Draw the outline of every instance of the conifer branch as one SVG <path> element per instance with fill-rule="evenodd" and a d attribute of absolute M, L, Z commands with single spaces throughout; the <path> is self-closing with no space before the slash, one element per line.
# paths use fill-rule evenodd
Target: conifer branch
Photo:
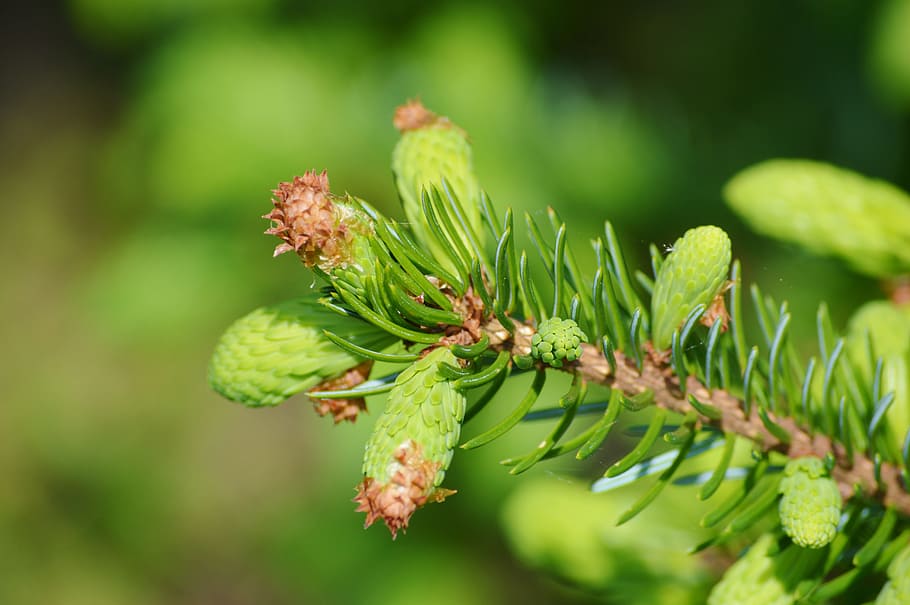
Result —
<path fill-rule="evenodd" d="M 650 391 L 656 405 L 684 416 L 693 412 L 698 414 L 698 427 L 712 427 L 751 440 L 756 449 L 765 452 L 777 452 L 794 459 L 807 456 L 822 458 L 832 456 L 835 464 L 831 472 L 845 501 L 858 494 L 910 517 L 910 497 L 903 482 L 900 468 L 888 462 L 880 462 L 877 474 L 875 462 L 861 452 L 853 452 L 851 457 L 844 446 L 825 434 L 811 433 L 789 416 L 776 417 L 771 411 L 772 420 L 790 434 L 789 443 L 781 439 L 766 427 L 755 407 L 746 416 L 741 400 L 722 389 L 709 389 L 693 375 L 687 376 L 685 394 L 671 365 L 653 354 L 644 356 L 640 372 L 635 362 L 621 352 L 615 352 L 616 368 L 615 373 L 603 353 L 593 345 L 583 344 L 583 357 L 563 368 L 568 372 L 578 372 L 587 382 L 617 389 L 630 398 Z M 526 355 L 531 347 L 530 339 L 535 331 L 530 324 L 522 324 L 512 338 L 503 338 L 507 333 L 495 319 L 486 325 L 492 348 L 496 350 L 508 349 L 514 355 Z M 719 418 L 712 418 L 696 410 L 690 402 L 687 394 L 720 411 Z"/>
<path fill-rule="evenodd" d="M 805 597 L 816 603 L 842 594 L 856 578 L 884 569 L 907 544 L 910 497 L 907 488 L 910 412 L 910 317 L 905 273 L 910 272 L 910 197 L 897 189 L 833 167 L 800 161 L 772 161 L 738 175 L 724 192 L 730 203 L 759 230 L 845 257 L 858 270 L 890 280 L 893 300 L 869 303 L 852 316 L 845 336 L 837 335 L 823 302 L 816 317 L 819 355 L 804 363 L 789 337 L 793 314 L 751 285 L 752 314 L 759 326 L 758 343 L 747 338 L 740 262 L 732 259 L 732 242 L 720 227 L 705 225 L 686 230 L 664 257 L 651 245 L 652 276 L 628 268 L 613 226 L 606 221 L 602 237 L 592 241 L 596 273 L 584 275 L 568 242 L 568 228 L 553 208 L 547 211 L 553 242 L 530 216 L 524 217 L 546 277 L 532 276 L 528 251 L 517 249 L 512 211 L 507 209 L 501 222 L 473 172 L 470 145 L 463 130 L 412 102 L 395 114 L 402 136 L 393 155 L 393 173 L 409 226 L 387 218 L 361 199 L 331 194 L 326 173 L 310 172 L 276 188 L 268 233 L 281 239 L 275 254 L 293 251 L 326 285 L 311 298 L 255 311 L 228 328 L 212 357 L 211 385 L 227 397 L 252 406 L 273 406 L 297 392 L 308 392 L 320 413 L 353 422 L 371 395 L 389 393 L 366 448 L 357 502 L 368 524 L 381 519 L 394 535 L 406 529 L 415 510 L 455 493 L 441 484 L 457 449 L 482 447 L 531 417 L 556 419 L 549 432 L 530 452 L 501 462 L 518 475 L 541 461 L 571 453 L 583 460 L 602 446 L 620 414 L 657 406 L 637 444 L 591 485 L 599 493 L 660 472 L 655 483 L 618 520 L 624 524 L 654 502 L 684 462 L 723 444 L 721 461 L 703 478 L 699 498 L 708 500 L 727 479 L 737 485 L 701 522 L 720 531 L 694 551 L 723 543 L 750 530 L 778 504 L 772 527 L 743 561 L 753 566 L 781 565 L 778 590 L 790 604 Z M 535 377 L 525 396 L 487 430 L 460 444 L 461 427 L 492 401 L 511 374 L 531 369 Z M 573 382 L 554 407 L 533 410 L 551 369 L 571 373 Z M 709 604 L 725 603 L 728 590 L 748 590 L 738 563 L 712 594 Z M 742 468 L 729 467 L 737 437 L 751 441 L 754 459 Z M 842 238 L 840 217 L 858 210 L 868 233 Z M 564 438 L 578 416 L 597 410 L 604 416 L 571 438 Z M 610 388 L 608 402 L 585 403 L 589 384 Z M 369 378 L 373 362 L 402 365 L 400 372 Z M 674 449 L 648 458 L 660 435 Z M 910 569 L 891 565 L 888 578 L 896 584 Z M 467 392 L 476 389 L 482 393 L 468 408 Z M 801 220 L 782 219 L 797 210 Z"/>

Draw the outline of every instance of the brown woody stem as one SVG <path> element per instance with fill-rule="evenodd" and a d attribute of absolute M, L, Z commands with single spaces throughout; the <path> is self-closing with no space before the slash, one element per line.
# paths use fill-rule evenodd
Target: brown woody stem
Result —
<path fill-rule="evenodd" d="M 721 389 L 708 390 L 695 376 L 688 376 L 685 391 L 703 403 L 709 404 L 720 411 L 719 417 L 714 419 L 698 414 L 699 426 L 708 426 L 749 439 L 762 451 L 775 451 L 792 458 L 812 455 L 823 458 L 830 454 L 836 462 L 831 472 L 845 500 L 859 494 L 896 510 L 905 516 L 910 516 L 910 497 L 903 483 L 900 468 L 889 462 L 881 462 L 877 481 L 874 462 L 861 452 L 854 452 L 851 458 L 843 445 L 822 434 L 812 434 L 790 417 L 777 417 L 769 412 L 771 419 L 791 435 L 790 443 L 785 443 L 767 429 L 754 408 L 747 417 L 738 398 Z M 585 343 L 582 358 L 563 369 L 580 372 L 588 382 L 619 389 L 627 395 L 632 396 L 648 391 L 653 392 L 655 405 L 683 415 L 695 411 L 680 388 L 679 381 L 667 363 L 646 355 L 640 372 L 633 361 L 619 352 L 615 352 L 616 370 L 614 374 L 603 354 L 594 346 Z M 506 338 L 501 326 L 495 320 L 485 326 L 495 348 L 511 350 L 512 354 L 525 355 L 530 349 L 530 327 L 519 323 L 514 337 Z"/>

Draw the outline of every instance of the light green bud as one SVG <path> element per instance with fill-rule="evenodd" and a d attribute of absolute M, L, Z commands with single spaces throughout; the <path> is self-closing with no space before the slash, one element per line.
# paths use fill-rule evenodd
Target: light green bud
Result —
<path fill-rule="evenodd" d="M 742 557 L 727 570 L 722 578 L 712 590 L 708 598 L 708 605 L 791 605 L 796 601 L 783 581 L 776 572 L 775 559 L 767 554 L 774 543 L 773 537 L 766 533 Z"/>
<path fill-rule="evenodd" d="M 858 363 L 862 363 L 865 370 L 872 370 L 865 354 L 865 333 L 868 332 L 876 355 L 884 357 L 907 354 L 910 350 L 910 310 L 898 306 L 888 301 L 880 300 L 866 303 L 854 312 L 848 323 L 848 352 L 854 353 Z"/>
<path fill-rule="evenodd" d="M 358 365 L 364 360 L 338 347 L 324 335 L 323 330 L 328 330 L 361 346 L 380 349 L 394 342 L 391 336 L 366 322 L 342 316 L 319 303 L 316 294 L 307 297 L 257 309 L 233 323 L 222 336 L 216 347 L 209 366 L 209 381 L 212 387 L 226 398 L 252 406 L 276 405 L 292 395 L 309 389 Z"/>
<path fill-rule="evenodd" d="M 910 310 L 896 305 L 889 301 L 880 300 L 866 303 L 855 312 L 848 322 L 846 350 L 851 362 L 871 381 L 874 369 L 867 351 L 867 333 L 875 357 L 883 360 L 881 384 L 881 393 L 894 393 L 894 400 L 886 412 L 884 430 L 894 455 L 899 455 L 903 439 L 910 427 Z"/>
<path fill-rule="evenodd" d="M 904 605 L 910 602 L 910 546 L 907 546 L 898 553 L 889 565 L 887 572 L 888 580 L 883 587 L 875 601 L 875 605 Z"/>
<path fill-rule="evenodd" d="M 272 226 L 264 232 L 279 238 L 282 242 L 275 247 L 274 256 L 294 251 L 307 267 L 314 267 L 347 281 L 357 288 L 362 286 L 361 274 L 374 272 L 375 257 L 369 242 L 374 236 L 373 221 L 353 198 L 336 196 L 331 193 L 326 172 L 309 171 L 289 182 L 282 182 L 273 192 L 273 209 L 261 218 L 272 220 Z"/>
<path fill-rule="evenodd" d="M 840 256 L 861 272 L 881 278 L 910 272 L 910 195 L 886 182 L 867 178 L 857 173 L 819 162 L 791 159 L 777 159 L 760 163 L 739 173 L 725 186 L 724 195 L 729 205 L 758 232 L 780 239 L 794 242 L 817 254 Z"/>
<path fill-rule="evenodd" d="M 481 227 L 480 202 L 481 191 L 473 166 L 472 150 L 465 132 L 445 118 L 440 117 L 423 107 L 419 101 L 412 101 L 397 109 L 393 123 L 401 132 L 401 137 L 393 152 L 392 167 L 401 202 L 410 227 L 418 241 L 429 249 L 433 256 L 450 269 L 452 263 L 447 259 L 451 253 L 448 246 L 439 244 L 430 232 L 421 204 L 421 192 L 434 186 L 442 190 L 443 178 L 451 185 L 453 195 L 458 199 L 466 215 L 466 220 L 478 237 L 483 238 L 484 233 Z M 473 247 L 466 235 L 461 233 L 463 242 L 469 250 Z M 458 221 L 453 218 L 453 223 L 458 226 Z"/>
<path fill-rule="evenodd" d="M 455 389 L 452 382 L 439 373 L 440 363 L 458 365 L 457 359 L 448 348 L 437 348 L 409 367 L 398 376 L 388 398 L 386 408 L 380 416 L 366 445 L 363 466 L 364 481 L 359 487 L 355 501 L 359 503 L 358 511 L 367 513 L 366 526 L 382 519 L 395 537 L 399 529 L 406 529 L 414 511 L 428 502 L 440 501 L 453 492 L 440 488 L 459 438 L 467 401 L 463 393 Z"/>
<path fill-rule="evenodd" d="M 677 240 L 662 266 L 656 280 L 652 295 L 652 341 L 657 350 L 667 350 L 670 346 L 673 332 L 678 329 L 692 309 L 700 304 L 708 306 L 721 291 L 726 281 L 731 260 L 731 244 L 728 236 L 722 229 L 712 226 L 702 226 L 689 230 Z"/>

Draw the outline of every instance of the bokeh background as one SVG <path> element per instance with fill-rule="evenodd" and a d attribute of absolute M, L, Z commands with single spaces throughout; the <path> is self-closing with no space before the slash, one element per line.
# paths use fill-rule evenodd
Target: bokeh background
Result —
<path fill-rule="evenodd" d="M 486 3 L 346 0 L 321 4 L 286 0 L 71 0 L 5 3 L 0 13 L 0 322 L 0 604 L 157 605 L 336 603 L 699 603 L 725 561 L 723 552 L 696 559 L 683 553 L 703 537 L 690 527 L 701 510 L 683 487 L 627 527 L 612 529 L 631 493 L 591 497 L 587 484 L 616 454 L 607 450 L 587 466 L 558 461 L 515 479 L 495 462 L 533 445 L 546 428 L 528 423 L 502 442 L 457 457 L 448 481 L 460 494 L 417 515 L 408 534 L 393 542 L 382 527 L 364 531 L 351 501 L 371 417 L 338 428 L 317 417 L 303 397 L 269 410 L 249 410 L 219 398 L 206 387 L 206 364 L 216 339 L 230 321 L 256 307 L 302 294 L 314 281 L 293 258 L 270 259 L 274 242 L 262 234 L 272 186 L 308 168 L 328 169 L 335 191 L 350 191 L 398 215 L 388 161 L 397 136 L 390 119 L 396 105 L 415 95 L 471 132 L 480 180 L 496 202 L 542 218 L 548 203 L 560 208 L 580 251 L 606 217 L 613 221 L 634 264 L 645 266 L 648 242 L 667 244 L 696 223 L 717 223 L 730 233 L 748 279 L 792 303 L 796 338 L 811 338 L 811 317 L 819 300 L 828 300 L 840 326 L 856 304 L 880 296 L 877 284 L 827 260 L 754 236 L 723 205 L 720 188 L 737 170 L 769 157 L 806 157 L 828 161 L 910 187 L 910 1 L 588 2 L 527 2 L 496 8 Z M 499 407 L 476 421 L 486 427 L 504 411 Z"/>

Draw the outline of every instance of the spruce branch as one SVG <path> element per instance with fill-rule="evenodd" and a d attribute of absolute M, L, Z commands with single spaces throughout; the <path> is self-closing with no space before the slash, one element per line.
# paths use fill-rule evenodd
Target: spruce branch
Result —
<path fill-rule="evenodd" d="M 910 496 L 907 492 L 901 471 L 897 465 L 887 462 L 877 463 L 864 454 L 855 452 L 851 458 L 844 446 L 825 434 L 817 433 L 813 434 L 790 417 L 778 417 L 769 411 L 769 416 L 790 435 L 790 442 L 783 441 L 769 430 L 754 408 L 747 417 L 740 399 L 721 389 L 709 389 L 694 376 L 687 376 L 685 392 L 719 411 L 719 417 L 709 417 L 695 409 L 681 387 L 669 364 L 646 357 L 639 372 L 635 362 L 620 352 L 615 352 L 616 368 L 615 373 L 602 353 L 591 345 L 584 345 L 585 353 L 576 364 L 579 372 L 590 382 L 618 389 L 631 398 L 647 391 L 653 393 L 654 404 L 684 416 L 693 412 L 698 414 L 698 427 L 710 427 L 748 439 L 759 449 L 766 452 L 774 451 L 792 458 L 814 456 L 823 459 L 831 455 L 836 463 L 831 474 L 837 481 L 842 495 L 846 500 L 857 493 L 886 507 L 894 508 L 905 516 L 910 516 Z"/>
<path fill-rule="evenodd" d="M 694 375 L 686 376 L 684 390 L 672 366 L 649 347 L 650 354 L 643 356 L 640 370 L 637 362 L 620 351 L 614 352 L 615 365 L 611 364 L 599 347 L 583 342 L 581 358 L 562 368 L 567 372 L 580 374 L 589 383 L 617 389 L 630 398 L 649 393 L 656 405 L 683 416 L 697 413 L 697 428 L 714 428 L 752 441 L 756 449 L 766 452 L 777 452 L 793 459 L 808 456 L 824 459 L 831 456 L 835 463 L 832 473 L 845 500 L 857 494 L 910 517 L 910 498 L 901 469 L 896 464 L 874 460 L 862 452 L 852 452 L 826 434 L 811 431 L 792 418 L 768 412 L 770 419 L 789 434 L 789 441 L 782 439 L 768 428 L 754 407 L 747 416 L 741 399 L 722 389 L 710 389 Z M 525 321 L 510 335 L 495 319 L 484 326 L 491 348 L 498 351 L 506 350 L 516 357 L 528 355 L 535 329 L 531 323 Z M 709 416 L 693 406 L 690 397 L 718 412 Z"/>
<path fill-rule="evenodd" d="M 590 457 L 605 441 L 619 416 L 657 406 L 638 442 L 591 487 L 599 493 L 658 472 L 657 481 L 618 520 L 624 524 L 654 502 L 686 461 L 723 445 L 720 463 L 703 478 L 699 498 L 710 499 L 725 480 L 737 485 L 701 522 L 720 531 L 695 551 L 744 535 L 764 519 L 773 522 L 753 555 L 743 557 L 717 595 L 731 589 L 748 564 L 788 570 L 781 603 L 807 598 L 815 602 L 842 595 L 858 577 L 881 570 L 905 547 L 910 530 L 910 429 L 910 341 L 910 310 L 904 302 L 910 257 L 886 244 L 910 242 L 910 197 L 897 189 L 833 167 L 798 161 L 768 162 L 735 178 L 725 191 L 735 207 L 760 230 L 842 256 L 860 270 L 889 280 L 892 300 L 867 304 L 854 315 L 843 338 L 835 332 L 823 302 L 816 317 L 819 355 L 804 361 L 789 338 L 793 314 L 752 284 L 750 309 L 743 308 L 742 269 L 726 233 L 717 226 L 698 226 L 681 235 L 666 257 L 650 245 L 652 275 L 629 269 L 612 224 L 606 221 L 602 236 L 592 242 L 594 275 L 581 272 L 566 224 L 552 207 L 543 226 L 524 216 L 536 255 L 518 247 L 511 208 L 501 218 L 473 172 L 471 149 L 465 132 L 413 101 L 395 115 L 402 136 L 392 158 L 395 180 L 409 225 L 402 225 L 356 197 L 331 194 L 326 173 L 309 172 L 276 189 L 267 233 L 281 238 L 275 254 L 293 251 L 325 284 L 317 297 L 255 312 L 230 328 L 217 346 L 210 373 L 213 386 L 227 397 L 253 406 L 272 405 L 305 390 L 321 412 L 352 421 L 369 396 L 388 393 L 388 402 L 367 444 L 357 501 L 368 525 L 381 519 L 394 535 L 406 529 L 417 508 L 455 493 L 441 485 L 459 442 L 462 426 L 487 406 L 510 405 L 496 395 L 513 374 L 534 371 L 528 392 L 491 427 L 459 446 L 464 450 L 487 445 L 530 417 L 554 419 L 550 432 L 526 454 L 503 461 L 516 475 L 557 456 Z M 554 408 L 533 410 L 550 372 L 570 373 L 573 381 Z M 752 441 L 753 459 L 745 468 L 729 468 L 737 437 Z M 833 227 L 844 210 L 864 216 L 861 238 Z M 565 436 L 581 416 L 602 409 L 603 416 L 570 439 Z M 609 402 L 586 403 L 590 384 L 609 388 Z M 401 366 L 401 371 L 369 379 L 375 361 Z M 750 312 L 759 325 L 758 342 L 751 341 L 743 326 Z M 647 459 L 660 435 L 673 450 Z M 541 261 L 544 278 L 535 277 L 531 258 Z M 899 221 L 870 214 L 892 209 Z M 472 389 L 482 394 L 467 406 Z M 782 474 L 776 458 L 789 461 Z"/>

